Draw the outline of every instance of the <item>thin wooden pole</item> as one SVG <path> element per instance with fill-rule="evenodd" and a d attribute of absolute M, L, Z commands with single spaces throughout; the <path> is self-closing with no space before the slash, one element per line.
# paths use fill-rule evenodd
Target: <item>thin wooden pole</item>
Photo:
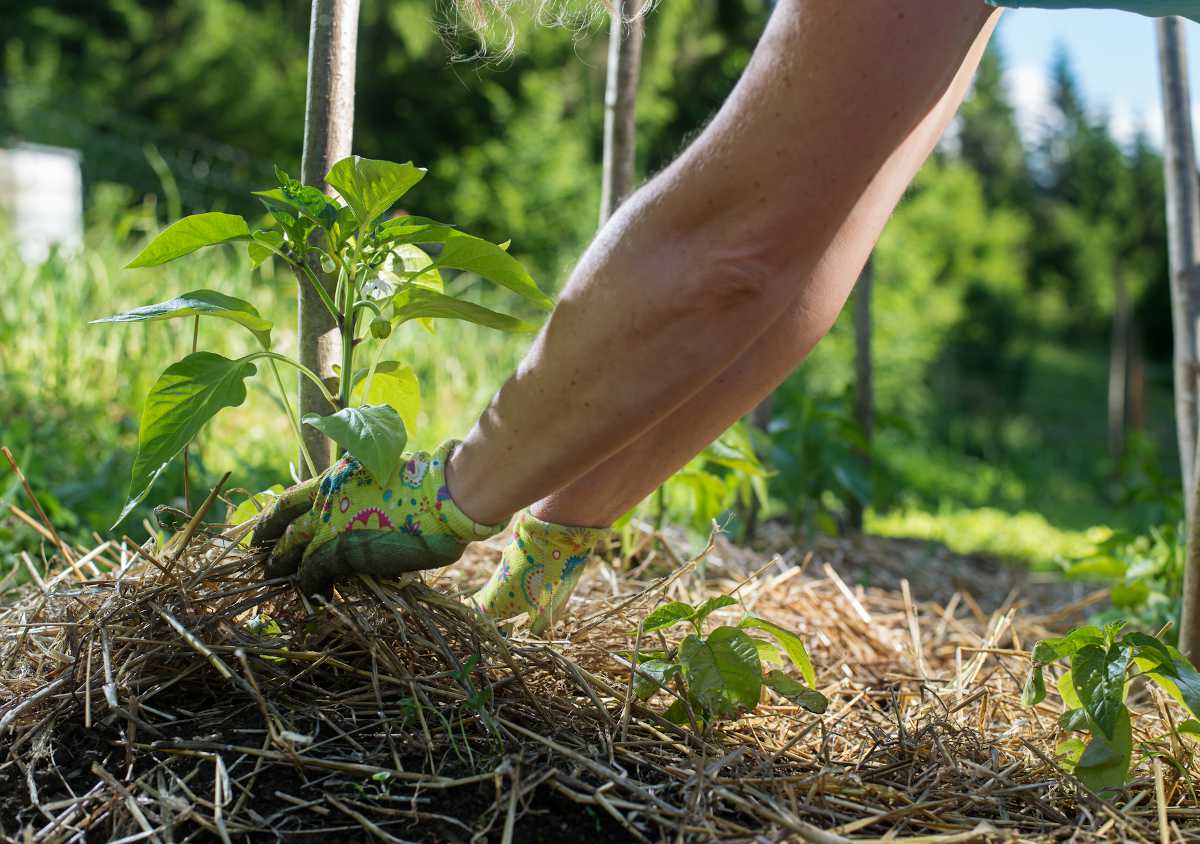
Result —
<path fill-rule="evenodd" d="M 311 10 L 304 138 L 301 177 L 303 184 L 316 186 L 328 192 L 325 176 L 332 165 L 351 153 L 353 127 L 356 53 L 359 0 L 313 0 Z M 341 342 L 338 327 L 307 280 L 298 276 L 298 337 L 300 362 L 333 384 L 335 364 L 340 364 Z M 332 409 L 316 387 L 302 377 L 299 381 L 299 411 L 302 416 L 307 413 L 328 414 Z M 317 430 L 305 426 L 302 435 L 318 472 L 330 465 L 330 442 Z M 332 298 L 335 282 L 315 261 L 312 268 Z M 298 455 L 297 466 L 305 474 L 305 461 Z"/>
<path fill-rule="evenodd" d="M 605 100 L 605 114 L 600 224 L 604 223 L 632 191 L 635 183 L 636 141 L 636 100 L 644 35 L 644 24 L 638 0 L 613 0 L 610 31 Z"/>
<path fill-rule="evenodd" d="M 1188 526 L 1188 552 L 1185 566 L 1179 648 L 1192 659 L 1200 657 L 1200 527 L 1196 519 L 1197 373 L 1196 325 L 1200 310 L 1200 288 L 1197 260 L 1200 249 L 1200 187 L 1197 177 L 1183 22 L 1179 17 L 1159 18 L 1156 28 L 1165 129 L 1164 153 L 1174 348 L 1174 369 L 1177 431 Z"/>
<path fill-rule="evenodd" d="M 867 444 L 867 450 L 859 455 L 869 469 L 871 460 L 870 446 L 873 435 L 875 414 L 873 380 L 872 337 L 872 304 L 874 275 L 872 262 L 869 258 L 857 283 L 854 294 L 855 373 L 855 393 L 853 415 Z M 867 503 L 851 496 L 849 510 L 849 521 L 851 529 L 861 532 L 864 525 L 864 513 Z"/>

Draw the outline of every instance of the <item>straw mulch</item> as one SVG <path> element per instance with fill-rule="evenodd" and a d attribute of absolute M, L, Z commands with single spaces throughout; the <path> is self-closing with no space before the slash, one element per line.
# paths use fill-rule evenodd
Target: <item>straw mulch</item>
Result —
<path fill-rule="evenodd" d="M 904 580 L 898 592 L 863 589 L 845 581 L 820 555 L 761 557 L 717 541 L 700 562 L 672 561 L 670 550 L 640 551 L 630 572 L 596 563 L 551 642 L 532 640 L 520 627 L 502 634 L 453 597 L 481 582 L 498 556 L 499 544 L 477 545 L 461 564 L 420 579 L 348 582 L 326 608 L 307 605 L 288 580 L 262 581 L 257 558 L 235 545 L 236 534 L 212 528 L 164 550 L 107 542 L 73 563 L 23 561 L 28 582 L 9 592 L 0 615 L 0 836 L 5 841 L 334 841 L 531 842 L 686 841 L 765 842 L 1060 840 L 1200 841 L 1192 751 L 1172 741 L 1165 717 L 1181 717 L 1148 689 L 1136 689 L 1136 738 L 1166 761 L 1140 760 L 1132 786 L 1106 801 L 1086 792 L 1052 762 L 1061 702 L 1054 696 L 1033 712 L 1017 700 L 1030 640 L 1077 617 L 1081 604 L 1040 619 L 1024 616 L 1015 598 L 989 614 L 964 590 L 944 603 L 914 601 Z M 659 718 L 669 699 L 630 701 L 631 668 L 617 655 L 634 647 L 638 620 L 663 598 L 694 599 L 732 590 L 742 604 L 717 617 L 735 620 L 744 609 L 798 631 L 809 644 L 830 709 L 822 718 L 768 698 L 754 713 L 700 735 Z"/>

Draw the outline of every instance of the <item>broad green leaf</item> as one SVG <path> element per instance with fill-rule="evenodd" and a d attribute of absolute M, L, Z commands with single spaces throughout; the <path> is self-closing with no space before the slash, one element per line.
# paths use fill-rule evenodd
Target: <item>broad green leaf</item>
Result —
<path fill-rule="evenodd" d="M 1072 731 L 1088 731 L 1090 728 L 1087 714 L 1081 707 L 1068 710 L 1061 715 L 1058 720 L 1059 725 L 1063 730 Z"/>
<path fill-rule="evenodd" d="M 815 714 L 824 714 L 828 706 L 828 701 L 823 694 L 798 682 L 780 670 L 772 670 L 766 674 L 763 680 L 764 684 L 785 698 Z"/>
<path fill-rule="evenodd" d="M 414 429 L 421 405 L 420 381 L 411 367 L 395 361 L 384 361 L 377 366 L 373 374 L 364 369 L 357 374 L 351 394 L 352 401 L 365 405 L 386 405 L 392 407 L 400 416 L 407 430 Z"/>
<path fill-rule="evenodd" d="M 1044 678 L 1044 669 L 1042 665 L 1034 664 L 1030 670 L 1022 691 L 1022 703 L 1027 706 L 1034 706 L 1041 702 L 1045 699 L 1046 693 Z"/>
<path fill-rule="evenodd" d="M 418 246 L 410 244 L 403 244 L 394 248 L 379 274 L 386 281 L 398 288 L 406 282 L 430 289 L 440 293 L 444 292 L 444 280 L 441 274 L 434 266 L 432 257 Z"/>
<path fill-rule="evenodd" d="M 748 616 L 738 625 L 743 628 L 753 628 L 762 630 L 772 636 L 781 645 L 791 661 L 800 671 L 803 678 L 808 685 L 812 687 L 817 686 L 815 673 L 811 660 L 801 639 L 794 633 L 773 623 L 754 616 Z"/>
<path fill-rule="evenodd" d="M 1164 662 L 1151 666 L 1150 662 L 1158 662 L 1157 658 L 1152 659 L 1140 658 L 1138 664 L 1140 668 L 1172 697 L 1187 708 L 1193 716 L 1200 717 L 1200 675 L 1185 656 L 1173 646 L 1165 646 L 1170 658 L 1170 663 Z"/>
<path fill-rule="evenodd" d="M 1059 743 L 1055 749 L 1055 755 L 1058 762 L 1069 771 L 1073 771 L 1086 747 L 1083 741 L 1076 737 L 1071 737 Z"/>
<path fill-rule="evenodd" d="M 1118 643 L 1111 646 L 1107 651 L 1098 645 L 1088 645 L 1080 649 L 1071 659 L 1074 686 L 1092 722 L 1107 739 L 1112 740 L 1121 715 L 1126 712 L 1124 697 L 1126 674 L 1130 659 L 1130 648 Z"/>
<path fill-rule="evenodd" d="M 290 185 L 279 188 L 253 192 L 281 223 L 285 223 L 276 212 L 282 212 L 290 216 L 293 211 L 310 222 L 330 229 L 338 218 L 339 206 L 319 189 L 293 181 Z"/>
<path fill-rule="evenodd" d="M 1083 706 L 1082 702 L 1075 688 L 1072 671 L 1068 670 L 1059 677 L 1056 683 L 1056 687 L 1066 706 L 1071 709 L 1078 709 L 1082 710 Z"/>
<path fill-rule="evenodd" d="M 247 245 L 247 252 L 252 264 L 252 269 L 256 269 L 283 247 L 283 232 L 272 230 L 253 232 L 251 241 Z"/>
<path fill-rule="evenodd" d="M 633 680 L 633 689 L 636 696 L 641 700 L 646 700 L 669 682 L 672 677 L 680 671 L 680 664 L 660 659 L 652 659 L 638 664 Z"/>
<path fill-rule="evenodd" d="M 142 413 L 137 454 L 132 468 L 129 500 L 115 524 L 120 523 L 144 497 L 163 470 L 196 435 L 204 424 L 223 408 L 239 406 L 246 398 L 244 379 L 256 373 L 256 367 L 250 362 L 231 360 L 209 352 L 196 352 L 168 367 L 151 388 Z"/>
<path fill-rule="evenodd" d="M 496 312 L 482 306 L 439 293 L 421 286 L 406 286 L 393 296 L 394 310 L 393 321 L 398 325 L 413 319 L 432 318 L 457 319 L 512 333 L 532 332 L 537 330 L 538 325 Z"/>
<path fill-rule="evenodd" d="M 260 316 L 256 308 L 249 302 L 211 290 L 195 290 L 171 300 L 138 308 L 101 319 L 93 320 L 90 324 L 154 321 L 193 316 L 209 316 L 231 320 L 249 329 L 264 348 L 270 348 L 272 323 Z"/>
<path fill-rule="evenodd" d="M 186 217 L 175 222 L 162 231 L 127 267 L 132 268 L 157 266 L 191 253 L 203 247 L 231 241 L 249 239 L 250 233 L 246 222 L 241 216 L 219 212 L 207 212 Z"/>
<path fill-rule="evenodd" d="M 759 639 L 753 638 L 754 643 L 760 659 L 763 664 L 778 665 L 783 666 L 783 661 L 779 647 L 774 643 Z"/>
<path fill-rule="evenodd" d="M 437 221 L 427 217 L 415 216 L 403 216 L 384 222 L 375 230 L 375 239 L 382 244 L 405 244 L 442 243 L 450 233 L 457 231 L 455 226 Z"/>
<path fill-rule="evenodd" d="M 302 421 L 327 435 L 359 461 L 380 486 L 388 486 L 402 462 L 402 453 L 407 440 L 407 433 L 400 415 L 388 405 L 367 405 L 360 407 L 345 408 L 329 416 L 306 414 Z"/>
<path fill-rule="evenodd" d="M 546 310 L 551 310 L 554 306 L 553 300 L 538 288 L 531 276 L 518 261 L 497 245 L 483 239 L 452 230 L 441 241 L 443 247 L 436 260 L 436 266 L 473 272 L 514 292 Z"/>
<path fill-rule="evenodd" d="M 1139 607 L 1145 604 L 1150 597 L 1151 593 L 1150 587 L 1145 582 L 1144 581 L 1121 582 L 1113 585 L 1110 592 L 1111 601 L 1114 607 L 1120 609 L 1130 609 Z"/>
<path fill-rule="evenodd" d="M 702 625 L 711 613 L 719 609 L 737 604 L 737 600 L 731 596 L 727 595 L 721 595 L 707 600 L 694 610 L 691 620 L 695 625 Z"/>
<path fill-rule="evenodd" d="M 1128 712 L 1123 706 L 1114 724 L 1111 737 L 1095 734 L 1078 759 L 1074 772 L 1075 776 L 1088 787 L 1098 793 L 1111 788 L 1119 788 L 1125 784 L 1130 765 L 1132 748 L 1131 722 Z"/>
<path fill-rule="evenodd" d="M 726 716 L 735 714 L 739 708 L 753 709 L 758 703 L 762 682 L 762 671 L 756 648 L 748 635 L 743 631 L 732 627 L 725 626 L 717 628 L 705 641 L 691 633 L 680 645 L 679 658 L 689 692 L 706 712 Z"/>
<path fill-rule="evenodd" d="M 1189 736 L 1193 738 L 1200 738 L 1200 720 L 1190 719 L 1179 724 L 1177 730 L 1180 734 Z"/>
<path fill-rule="evenodd" d="M 681 602 L 671 602 L 656 609 L 645 618 L 642 627 L 643 633 L 647 633 L 668 628 L 676 624 L 690 619 L 694 609 L 691 605 Z"/>
<path fill-rule="evenodd" d="M 334 164 L 326 178 L 327 183 L 334 188 L 354 211 L 361 226 L 367 226 L 387 210 L 425 176 L 426 170 L 415 166 L 410 162 L 402 164 L 388 161 L 369 159 L 353 155 Z"/>
<path fill-rule="evenodd" d="M 1158 639 L 1145 633 L 1133 632 L 1123 637 L 1123 641 L 1133 647 L 1133 656 L 1148 660 L 1152 666 L 1162 665 L 1173 666 L 1174 659 L 1167 645 Z"/>
<path fill-rule="evenodd" d="M 1038 642 L 1034 649 L 1032 656 L 1034 661 L 1038 663 L 1047 664 L 1062 658 L 1070 656 L 1086 645 L 1091 644 L 1101 644 L 1104 640 L 1104 635 L 1099 628 L 1092 626 L 1085 626 L 1074 630 L 1064 637 L 1045 640 Z"/>

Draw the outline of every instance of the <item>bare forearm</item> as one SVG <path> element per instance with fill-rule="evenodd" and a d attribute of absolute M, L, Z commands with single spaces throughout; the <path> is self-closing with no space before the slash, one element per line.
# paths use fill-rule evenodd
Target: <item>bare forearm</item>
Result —
<path fill-rule="evenodd" d="M 975 0 L 855 0 L 783 0 L 736 91 L 699 140 L 670 167 L 631 199 L 587 251 L 549 322 L 520 369 L 503 388 L 453 460 L 452 485 L 471 492 L 462 506 L 480 520 L 500 515 L 563 486 L 615 453 L 680 406 L 738 357 L 801 295 L 815 325 L 831 322 L 845 297 L 804 290 L 804 284 L 826 262 L 848 219 L 881 177 L 884 194 L 899 196 L 917 166 L 884 168 L 947 93 L 987 18 L 987 8 Z M 860 264 L 874 238 L 855 240 Z"/>

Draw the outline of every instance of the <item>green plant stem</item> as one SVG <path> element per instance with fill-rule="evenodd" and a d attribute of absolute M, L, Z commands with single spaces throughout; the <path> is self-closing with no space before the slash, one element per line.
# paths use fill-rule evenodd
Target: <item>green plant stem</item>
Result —
<path fill-rule="evenodd" d="M 319 473 L 304 441 L 297 416 L 292 406 L 275 360 L 271 359 L 270 364 L 281 399 L 284 404 L 287 417 L 298 445 L 311 477 L 317 477 Z"/>
<path fill-rule="evenodd" d="M 310 267 L 303 261 L 297 263 L 288 261 L 295 267 L 296 267 L 305 275 L 334 320 L 337 321 L 339 317 L 337 308 L 333 300 Z"/>
<path fill-rule="evenodd" d="M 190 443 L 183 448 L 183 486 L 185 510 L 190 516 L 192 514 L 189 471 L 190 449 Z M 194 317 L 193 325 L 192 344 L 191 350 L 193 355 L 197 352 L 198 344 L 198 335 L 200 323 L 200 318 L 198 314 Z"/>
<path fill-rule="evenodd" d="M 267 351 L 260 351 L 244 356 L 238 362 L 249 362 L 261 358 L 281 361 L 291 365 L 307 377 L 318 387 L 322 395 L 334 408 L 339 408 L 338 400 L 330 393 L 321 379 L 312 370 L 289 357 L 275 352 Z"/>
<path fill-rule="evenodd" d="M 347 278 L 343 295 L 345 317 L 341 321 L 342 333 L 342 370 L 340 376 L 340 399 L 343 407 L 349 407 L 351 390 L 353 378 L 353 347 L 355 323 L 355 314 L 353 308 L 353 298 L 354 284 Z"/>

